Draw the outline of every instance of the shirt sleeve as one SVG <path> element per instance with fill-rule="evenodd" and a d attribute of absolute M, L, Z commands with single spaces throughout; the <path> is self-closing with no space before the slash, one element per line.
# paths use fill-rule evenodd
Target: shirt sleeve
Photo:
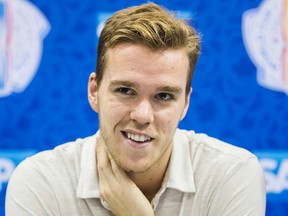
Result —
<path fill-rule="evenodd" d="M 256 157 L 254 158 L 250 158 L 245 162 L 241 163 L 235 168 L 231 174 L 223 178 L 222 182 L 219 186 L 215 191 L 214 197 L 212 200 L 211 207 L 209 212 L 209 216 L 265 216 L 266 199 L 265 180 L 262 167 Z"/>
<path fill-rule="evenodd" d="M 38 169 L 37 165 L 32 162 L 31 163 L 31 159 L 27 159 L 19 164 L 12 175 L 9 181 L 6 194 L 6 199 L 5 208 L 6 216 L 13 216 L 18 215 L 25 216 L 54 215 L 60 215 L 58 211 L 57 202 L 54 195 L 53 190 L 46 179 L 45 174 L 44 176 L 45 170 Z"/>

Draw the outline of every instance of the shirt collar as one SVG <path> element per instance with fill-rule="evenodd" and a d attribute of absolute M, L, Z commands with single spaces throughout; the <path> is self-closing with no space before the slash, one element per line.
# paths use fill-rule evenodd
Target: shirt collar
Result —
<path fill-rule="evenodd" d="M 191 152 L 191 147 L 188 139 L 185 135 L 182 130 L 177 129 L 174 137 L 173 144 L 173 148 L 169 164 L 165 178 L 163 187 L 172 188 L 178 190 L 182 192 L 192 193 L 196 191 L 196 189 L 194 181 L 192 164 L 192 160 L 190 152 Z"/>
<path fill-rule="evenodd" d="M 174 142 L 172 153 L 166 175 L 163 183 L 163 187 L 172 188 L 183 192 L 192 193 L 196 191 L 193 174 L 192 163 L 192 159 L 191 159 L 189 142 L 187 138 L 182 131 L 177 129 L 174 138 L 173 142 Z M 86 198 L 100 198 L 97 169 L 96 164 L 96 137 L 99 132 L 98 130 L 97 134 L 86 139 L 81 152 L 80 173 L 77 190 L 77 197 L 85 199 Z"/>
<path fill-rule="evenodd" d="M 99 132 L 98 132 L 93 136 L 89 137 L 83 144 L 81 155 L 80 164 L 80 173 L 77 190 L 77 197 L 85 199 L 86 198 L 100 198 L 99 188 L 98 183 L 98 177 L 96 163 L 96 137 Z"/>

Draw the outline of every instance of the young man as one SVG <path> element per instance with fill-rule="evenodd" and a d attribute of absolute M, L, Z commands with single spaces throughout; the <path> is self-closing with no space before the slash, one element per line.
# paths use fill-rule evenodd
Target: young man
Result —
<path fill-rule="evenodd" d="M 177 129 L 178 124 L 184 117 L 188 109 L 191 90 L 190 84 L 199 53 L 199 39 L 194 29 L 184 22 L 174 17 L 158 5 L 151 3 L 125 9 L 114 14 L 106 23 L 100 37 L 96 73 L 91 73 L 88 84 L 88 96 L 91 107 L 99 115 L 100 129 L 95 135 L 56 147 L 54 150 L 40 153 L 26 160 L 19 165 L 10 180 L 7 192 L 6 203 L 7 216 L 22 215 L 135 215 L 148 216 L 152 215 L 215 216 L 263 216 L 265 209 L 265 187 L 263 173 L 256 157 L 247 151 L 201 134 Z"/>

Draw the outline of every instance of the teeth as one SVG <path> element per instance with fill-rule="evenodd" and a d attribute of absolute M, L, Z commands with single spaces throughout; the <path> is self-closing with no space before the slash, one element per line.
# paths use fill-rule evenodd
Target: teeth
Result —
<path fill-rule="evenodd" d="M 151 137 L 143 135 L 138 135 L 130 133 L 126 133 L 128 138 L 134 141 L 141 142 L 149 141 L 151 138 Z"/>

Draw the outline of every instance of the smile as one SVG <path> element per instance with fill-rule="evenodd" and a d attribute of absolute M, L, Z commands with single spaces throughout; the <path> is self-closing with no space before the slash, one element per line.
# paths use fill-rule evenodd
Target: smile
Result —
<path fill-rule="evenodd" d="M 125 137 L 133 141 L 138 142 L 147 142 L 153 139 L 152 137 L 145 135 L 136 134 L 128 132 L 122 132 Z"/>

